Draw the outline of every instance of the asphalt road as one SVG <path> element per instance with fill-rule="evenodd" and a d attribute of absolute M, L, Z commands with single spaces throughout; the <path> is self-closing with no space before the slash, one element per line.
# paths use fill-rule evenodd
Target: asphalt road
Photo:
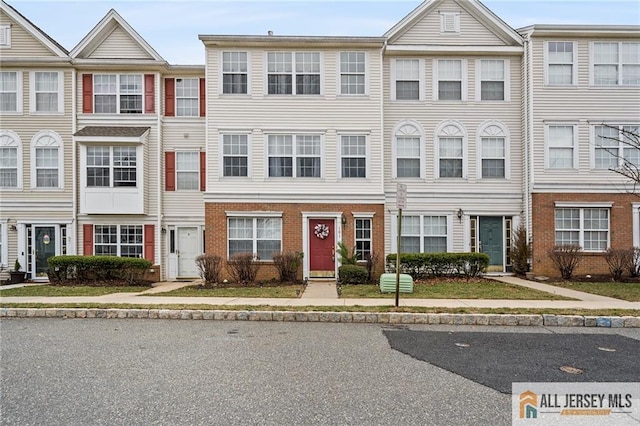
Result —
<path fill-rule="evenodd" d="M 1 350 L 0 369 L 0 421 L 2 425 L 149 425 L 319 424 L 470 425 L 484 424 L 506 425 L 511 423 L 510 396 L 391 347 L 387 334 L 403 332 L 392 327 L 368 324 L 185 321 L 161 320 L 3 319 L 0 323 Z M 409 329 L 424 332 L 424 340 L 434 331 L 473 331 L 511 333 L 588 333 L 621 335 L 640 341 L 640 330 L 571 329 L 422 326 L 415 325 Z"/>

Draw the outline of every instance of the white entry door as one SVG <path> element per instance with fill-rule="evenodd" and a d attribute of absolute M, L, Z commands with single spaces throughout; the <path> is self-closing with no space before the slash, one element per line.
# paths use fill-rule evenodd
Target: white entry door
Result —
<path fill-rule="evenodd" d="M 183 278 L 194 278 L 198 276 L 198 270 L 196 266 L 195 259 L 200 253 L 200 236 L 198 231 L 198 227 L 178 227 L 176 231 L 177 235 L 177 244 L 176 251 L 178 262 L 178 277 Z"/>

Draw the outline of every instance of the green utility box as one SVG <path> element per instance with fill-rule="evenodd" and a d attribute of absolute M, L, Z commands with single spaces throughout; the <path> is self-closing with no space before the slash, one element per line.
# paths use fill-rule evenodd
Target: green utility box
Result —
<path fill-rule="evenodd" d="M 395 293 L 396 289 L 396 273 L 385 273 L 380 276 L 380 282 L 379 286 L 382 293 Z M 400 293 L 413 293 L 413 279 L 410 275 L 406 274 L 400 274 L 399 279 L 399 289 Z"/>

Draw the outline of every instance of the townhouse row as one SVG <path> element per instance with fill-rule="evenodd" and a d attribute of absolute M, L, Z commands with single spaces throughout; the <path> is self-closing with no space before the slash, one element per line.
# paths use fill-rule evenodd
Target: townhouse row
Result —
<path fill-rule="evenodd" d="M 355 248 L 362 258 L 373 254 L 381 272 L 386 254 L 397 251 L 397 184 L 407 185 L 407 206 L 403 211 L 402 252 L 483 251 L 491 257 L 490 271 L 509 272 L 513 230 L 525 225 L 534 250 L 531 269 L 538 274 L 557 275 L 546 253 L 556 244 L 580 244 L 587 255 L 580 272 L 596 274 L 608 272 L 603 255 L 607 248 L 640 246 L 640 205 L 628 181 L 610 169 L 627 164 L 640 165 L 640 151 L 622 142 L 625 132 L 637 132 L 640 121 L 640 26 L 535 25 L 515 31 L 476 0 L 426 0 L 381 37 L 347 37 L 199 35 L 203 48 L 203 65 L 170 65 L 113 9 L 69 52 L 6 2 L 0 5 L 0 264 L 11 269 L 16 258 L 34 281 L 47 280 L 47 258 L 59 254 L 135 256 L 150 259 L 157 280 L 196 278 L 195 257 L 204 252 L 227 258 L 239 252 L 253 252 L 261 261 L 260 279 L 274 278 L 273 252 L 290 250 L 304 252 L 302 278 L 335 277 L 340 263 L 336 251 L 338 241 Z"/>

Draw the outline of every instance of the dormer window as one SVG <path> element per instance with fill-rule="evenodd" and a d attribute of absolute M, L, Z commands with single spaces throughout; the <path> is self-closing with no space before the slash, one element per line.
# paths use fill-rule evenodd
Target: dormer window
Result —
<path fill-rule="evenodd" d="M 441 25 L 441 33 L 446 34 L 460 34 L 460 13 L 451 11 L 440 11 Z"/>

